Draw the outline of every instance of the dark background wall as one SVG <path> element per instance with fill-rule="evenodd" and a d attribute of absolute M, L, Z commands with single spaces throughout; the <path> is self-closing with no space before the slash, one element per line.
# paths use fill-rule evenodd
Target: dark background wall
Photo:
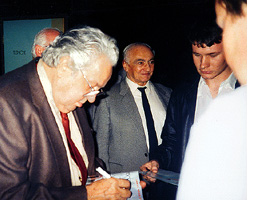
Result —
<path fill-rule="evenodd" d="M 82 25 L 87 25 L 97 27 L 117 40 L 120 52 L 130 43 L 135 42 L 145 42 L 152 46 L 156 52 L 156 59 L 155 72 L 152 78 L 153 82 L 158 82 L 172 88 L 180 82 L 192 77 L 196 72 L 192 61 L 191 52 L 191 47 L 187 40 L 187 35 L 189 28 L 192 23 L 200 18 L 215 18 L 214 5 L 214 0 L 130 0 L 126 1 L 116 0 L 50 0 L 41 1 L 23 0 L 1 0 L 0 5 L 0 15 L 1 35 L 2 33 L 2 20 L 8 20 L 54 18 L 61 17 L 65 17 L 65 30 L 74 27 Z M 1 69 L 0 73 L 3 74 L 3 40 L 1 40 Z M 120 71 L 122 58 L 121 56 L 117 66 L 114 72 Z"/>

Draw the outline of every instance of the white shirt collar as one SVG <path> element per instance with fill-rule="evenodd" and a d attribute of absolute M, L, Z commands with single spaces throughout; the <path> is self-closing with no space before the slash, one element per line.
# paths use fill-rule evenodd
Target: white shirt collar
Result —
<path fill-rule="evenodd" d="M 141 86 L 136 83 L 132 81 L 127 77 L 126 76 L 126 81 L 130 89 L 133 94 L 137 94 L 141 95 L 140 91 L 136 88 L 141 87 L 146 87 L 148 88 L 144 91 L 147 93 L 150 93 L 151 91 L 151 84 L 149 80 L 146 84 L 147 85 Z"/>
<path fill-rule="evenodd" d="M 40 80 L 44 90 L 45 94 L 50 105 L 53 110 L 56 114 L 60 116 L 60 112 L 58 108 L 56 107 L 53 97 L 52 91 L 52 87 L 50 82 L 48 78 L 45 70 L 42 63 L 41 59 L 40 59 L 37 65 L 37 69 Z"/>
<path fill-rule="evenodd" d="M 233 73 L 231 73 L 231 74 L 227 79 L 222 82 L 220 87 L 224 87 L 222 86 L 227 87 L 234 89 L 235 87 L 236 82 L 237 80 Z"/>
<path fill-rule="evenodd" d="M 231 73 L 231 74 L 227 79 L 222 82 L 219 88 L 219 93 L 221 89 L 222 88 L 227 88 L 234 89 L 235 87 L 236 82 L 237 80 L 233 73 Z M 198 89 L 199 87 L 198 91 L 199 89 L 199 94 L 197 95 L 201 95 L 202 94 L 201 91 L 203 91 L 205 86 L 207 88 L 209 89 L 205 81 L 201 76 L 200 78 L 199 85 Z"/>

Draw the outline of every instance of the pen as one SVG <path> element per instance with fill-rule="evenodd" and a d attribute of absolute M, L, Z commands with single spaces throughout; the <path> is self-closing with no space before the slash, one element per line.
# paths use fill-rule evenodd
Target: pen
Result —
<path fill-rule="evenodd" d="M 111 175 L 109 174 L 100 167 L 99 167 L 95 169 L 97 170 L 96 171 L 101 174 L 104 178 L 111 178 Z"/>

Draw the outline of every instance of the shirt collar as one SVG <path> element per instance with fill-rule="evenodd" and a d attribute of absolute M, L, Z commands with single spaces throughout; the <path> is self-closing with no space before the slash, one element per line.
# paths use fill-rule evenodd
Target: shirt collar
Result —
<path fill-rule="evenodd" d="M 235 87 L 236 82 L 237 80 L 233 73 L 231 73 L 231 75 L 225 80 L 221 83 L 220 87 L 229 87 L 234 89 Z M 199 86 L 202 86 L 207 85 L 205 81 L 201 76 L 200 79 Z"/>
<path fill-rule="evenodd" d="M 46 96 L 49 103 L 51 107 L 52 110 L 53 108 L 55 112 L 59 115 L 60 115 L 60 112 L 56 106 L 54 101 L 52 91 L 52 87 L 50 82 L 48 78 L 45 70 L 42 63 L 42 60 L 40 59 L 37 65 L 37 69 L 39 77 L 40 80 L 44 90 Z"/>
<path fill-rule="evenodd" d="M 219 88 L 219 90 L 222 88 L 229 88 L 234 89 L 235 87 L 236 82 L 237 80 L 233 73 L 231 73 L 231 74 L 227 79 L 222 82 Z M 205 81 L 201 76 L 200 79 L 198 88 L 199 94 L 200 95 L 202 94 L 201 91 L 203 92 L 204 90 L 204 88 L 209 89 Z"/>
<path fill-rule="evenodd" d="M 126 76 L 126 81 L 132 93 L 136 93 L 136 90 L 139 94 L 140 93 L 138 89 L 136 88 L 141 87 L 146 87 L 148 88 L 144 91 L 149 92 L 150 92 L 151 88 L 151 84 L 149 80 L 146 84 L 147 85 L 141 86 L 136 83 L 132 81 L 127 77 Z"/>
<path fill-rule="evenodd" d="M 237 80 L 233 73 L 231 73 L 231 74 L 227 79 L 222 82 L 220 87 L 226 87 L 234 89 L 235 87 L 236 82 Z"/>

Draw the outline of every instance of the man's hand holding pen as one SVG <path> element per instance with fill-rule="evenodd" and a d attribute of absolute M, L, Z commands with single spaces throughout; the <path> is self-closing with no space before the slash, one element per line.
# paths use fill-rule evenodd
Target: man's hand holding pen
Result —
<path fill-rule="evenodd" d="M 123 179 L 111 178 L 111 177 L 107 172 L 100 168 L 95 169 L 103 176 L 103 179 L 102 179 L 95 181 L 88 185 L 86 185 L 87 193 L 88 200 L 104 200 L 108 199 L 113 200 L 123 200 L 129 198 L 131 195 L 130 188 L 131 186 L 129 181 L 125 179 Z"/>
<path fill-rule="evenodd" d="M 94 182 L 89 185 L 86 186 L 88 200 L 104 200 L 108 199 L 113 200 L 123 200 L 128 198 L 131 196 L 130 187 L 130 183 L 128 180 L 122 179 L 111 178 L 107 179 L 102 179 Z"/>

